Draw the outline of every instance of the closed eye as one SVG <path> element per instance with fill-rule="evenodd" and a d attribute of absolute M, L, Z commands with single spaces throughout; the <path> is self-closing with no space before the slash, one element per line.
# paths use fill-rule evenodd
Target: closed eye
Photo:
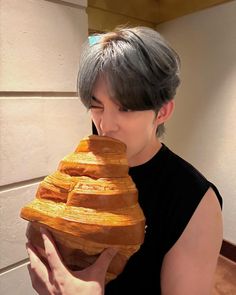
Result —
<path fill-rule="evenodd" d="M 94 105 L 90 105 L 89 109 L 102 109 L 103 107 L 104 106 Z"/>
<path fill-rule="evenodd" d="M 92 96 L 92 101 L 90 106 L 89 109 L 102 109 L 103 107 L 102 103 L 96 98 L 97 97 Z"/>

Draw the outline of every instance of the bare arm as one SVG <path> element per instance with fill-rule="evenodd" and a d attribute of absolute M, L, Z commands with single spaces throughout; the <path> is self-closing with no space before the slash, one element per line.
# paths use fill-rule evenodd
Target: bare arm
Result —
<path fill-rule="evenodd" d="M 164 259 L 161 274 L 161 283 L 162 295 L 210 295 L 212 291 L 214 274 L 222 241 L 222 221 L 221 208 L 213 190 L 210 188 L 206 193 L 196 210 L 190 221 L 179 239 L 166 255 Z"/>

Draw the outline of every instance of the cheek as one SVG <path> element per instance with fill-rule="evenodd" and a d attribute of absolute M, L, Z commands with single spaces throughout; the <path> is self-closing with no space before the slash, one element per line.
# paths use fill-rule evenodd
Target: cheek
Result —
<path fill-rule="evenodd" d="M 143 133 L 143 130 L 142 130 L 136 126 L 133 126 L 133 128 L 126 129 L 124 133 L 124 142 L 126 143 L 127 147 L 127 153 L 129 154 L 135 152 L 136 149 L 140 149 L 138 148 L 146 141 L 146 137 Z"/>
<path fill-rule="evenodd" d="M 156 138 L 156 124 L 155 124 L 149 120 L 148 121 L 144 121 L 140 122 L 141 121 L 136 122 L 136 124 L 130 124 L 128 128 L 127 129 L 127 124 L 126 127 L 125 138 L 127 146 L 127 149 L 128 153 L 132 153 L 132 152 L 141 148 L 151 141 L 155 138 Z"/>
<path fill-rule="evenodd" d="M 154 120 L 150 119 L 142 118 L 142 120 L 136 120 L 132 122 L 131 121 L 129 125 L 128 123 L 124 126 L 126 126 L 127 133 L 129 133 L 129 136 L 134 139 L 139 140 L 145 140 L 145 138 L 147 139 L 152 136 L 153 136 L 153 132 L 155 132 L 156 128 L 156 123 L 155 125 Z"/>

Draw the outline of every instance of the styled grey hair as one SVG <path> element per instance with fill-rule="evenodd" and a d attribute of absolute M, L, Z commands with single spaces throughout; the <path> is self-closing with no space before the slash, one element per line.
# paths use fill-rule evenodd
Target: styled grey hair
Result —
<path fill-rule="evenodd" d="M 94 44 L 85 43 L 80 60 L 80 67 L 78 77 L 78 93 L 81 100 L 85 107 L 89 109 L 91 105 L 92 93 L 95 84 L 99 76 L 104 76 L 107 81 L 111 98 L 125 108 L 131 110 L 153 110 L 157 113 L 163 105 L 174 98 L 176 90 L 180 83 L 179 72 L 180 64 L 180 60 L 177 54 L 157 31 L 146 27 L 136 27 L 132 28 L 121 28 L 108 33 L 97 35 Z M 157 136 L 161 136 L 164 132 L 164 124 L 157 127 Z"/>

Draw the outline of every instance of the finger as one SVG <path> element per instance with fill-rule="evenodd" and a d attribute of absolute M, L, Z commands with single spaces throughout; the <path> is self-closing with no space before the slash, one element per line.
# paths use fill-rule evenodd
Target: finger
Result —
<path fill-rule="evenodd" d="M 37 252 L 42 260 L 45 261 L 46 259 L 46 254 L 44 248 L 42 248 L 36 245 L 34 245 L 34 246 L 37 251 Z"/>
<path fill-rule="evenodd" d="M 40 228 L 40 229 L 42 236 L 44 242 L 45 252 L 48 262 L 50 268 L 54 276 L 59 276 L 57 275 L 63 276 L 65 272 L 66 271 L 68 271 L 63 263 L 60 255 L 55 244 L 51 235 L 46 229 L 42 228 Z"/>
<path fill-rule="evenodd" d="M 32 283 L 33 287 L 38 284 L 44 282 L 48 282 L 49 280 L 49 273 L 48 269 L 38 256 L 38 254 L 35 248 L 29 243 L 27 243 L 26 246 L 27 251 L 29 256 L 30 264 L 26 267 L 28 268 Z"/>
<path fill-rule="evenodd" d="M 94 264 L 94 265 L 99 271 L 99 273 L 105 276 L 105 275 L 110 264 L 115 255 L 117 254 L 118 250 L 114 248 L 108 248 L 103 251 Z"/>
<path fill-rule="evenodd" d="M 47 283 L 48 281 L 45 282 L 38 279 L 38 278 L 32 270 L 31 267 L 30 263 L 29 265 L 27 265 L 27 266 L 31 280 L 32 286 L 36 291 L 38 294 L 43 295 L 51 295 L 52 293 L 50 291 L 50 285 L 47 285 Z"/>

